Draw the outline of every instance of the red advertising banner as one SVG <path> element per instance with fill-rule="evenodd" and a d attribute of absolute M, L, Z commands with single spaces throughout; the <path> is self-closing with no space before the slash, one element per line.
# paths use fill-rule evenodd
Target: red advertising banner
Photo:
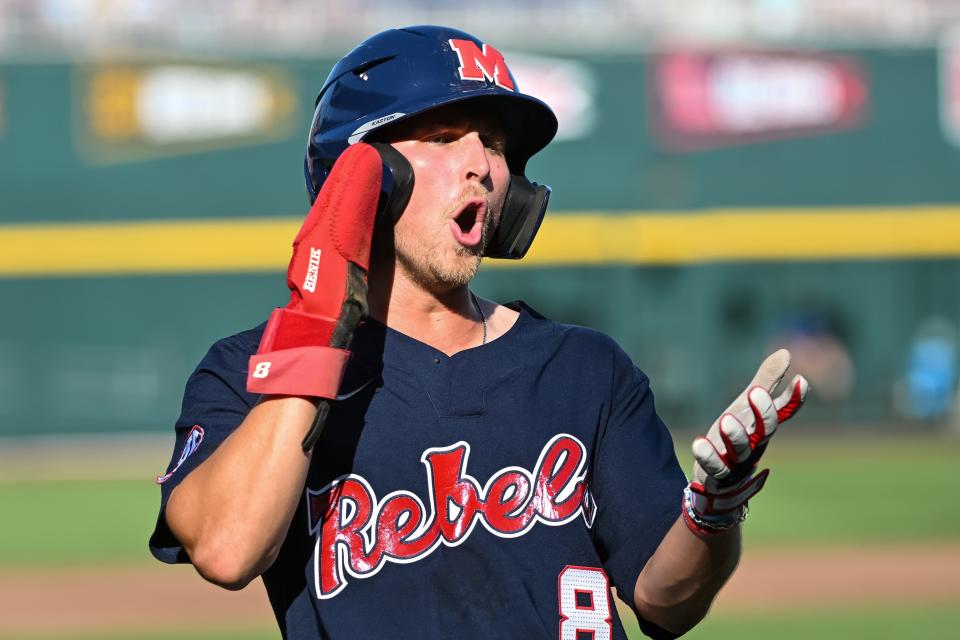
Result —
<path fill-rule="evenodd" d="M 867 80 L 854 58 L 814 53 L 728 51 L 724 52 L 673 52 L 654 57 L 648 86 L 650 126 L 656 138 L 668 149 L 684 151 L 819 134 L 855 127 L 863 121 L 868 101 Z"/>
<path fill-rule="evenodd" d="M 938 62 L 939 66 L 939 110 L 941 127 L 944 135 L 951 143 L 960 146 L 960 31 L 955 29 L 947 32 L 940 42 Z"/>

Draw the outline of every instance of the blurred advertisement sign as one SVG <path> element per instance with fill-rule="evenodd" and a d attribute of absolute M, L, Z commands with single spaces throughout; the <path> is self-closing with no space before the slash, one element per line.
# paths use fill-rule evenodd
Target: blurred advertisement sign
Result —
<path fill-rule="evenodd" d="M 946 33 L 940 43 L 939 52 L 939 87 L 940 121 L 943 132 L 946 138 L 955 145 L 960 145 L 960 29 L 954 28 Z"/>
<path fill-rule="evenodd" d="M 572 140 L 586 137 L 593 129 L 596 119 L 595 94 L 595 77 L 589 66 L 577 61 L 566 59 L 510 53 L 506 58 L 520 90 L 547 103 L 557 115 L 559 126 L 555 141 Z"/>
<path fill-rule="evenodd" d="M 93 159 L 108 162 L 133 161 L 159 155 L 168 156 L 259 143 L 284 137 L 292 124 L 296 94 L 292 81 L 280 71 L 260 68 L 233 68 L 187 64 L 160 64 L 141 66 L 112 66 L 82 70 L 79 76 L 79 95 L 75 101 L 78 140 L 83 151 Z"/>
<path fill-rule="evenodd" d="M 868 98 L 866 77 L 852 58 L 812 54 L 765 52 L 679 52 L 661 55 L 654 59 L 649 83 L 650 123 L 655 134 L 666 147 L 678 150 L 691 150 L 802 136 L 810 136 L 856 126 L 863 120 Z"/>

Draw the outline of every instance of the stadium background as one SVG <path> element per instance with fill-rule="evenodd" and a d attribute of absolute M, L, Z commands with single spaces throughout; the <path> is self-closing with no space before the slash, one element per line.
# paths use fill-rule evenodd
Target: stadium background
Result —
<path fill-rule="evenodd" d="M 686 443 L 739 392 L 766 351 L 787 345 L 815 389 L 803 416 L 783 433 L 769 454 L 774 472 L 747 526 L 748 560 L 697 637 L 935 637 L 959 623 L 960 511 L 945 492 L 959 447 L 957 331 L 960 327 L 960 45 L 950 25 L 960 17 L 960 3 L 944 1 L 689 0 L 673 3 L 571 0 L 486 3 L 468 10 L 449 2 L 361 3 L 250 0 L 245 2 L 0 0 L 0 554 L 0 638 L 275 637 L 258 584 L 237 595 L 208 588 L 187 568 L 152 564 L 145 547 L 159 495 L 151 480 L 168 460 L 183 381 L 212 340 L 259 323 L 287 294 L 280 283 L 290 241 L 307 206 L 300 173 L 304 139 L 315 93 L 338 54 L 379 28 L 433 21 L 466 28 L 502 48 L 522 88 L 554 105 L 562 122 L 559 139 L 530 163 L 528 175 L 555 188 L 550 213 L 528 259 L 518 264 L 487 264 L 476 282 L 479 293 L 498 300 L 523 299 L 548 316 L 610 332 L 652 378 L 660 409 L 687 465 Z"/>

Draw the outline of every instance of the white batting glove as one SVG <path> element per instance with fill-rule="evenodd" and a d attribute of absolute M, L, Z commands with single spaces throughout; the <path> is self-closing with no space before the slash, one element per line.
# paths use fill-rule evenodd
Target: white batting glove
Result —
<path fill-rule="evenodd" d="M 748 387 L 711 426 L 706 435 L 695 439 L 691 447 L 695 462 L 692 480 L 684 491 L 683 518 L 689 528 L 698 535 L 719 532 L 733 527 L 745 518 L 747 501 L 763 488 L 769 469 L 756 473 L 757 464 L 778 425 L 793 416 L 802 405 L 810 385 L 802 375 L 795 375 L 788 388 L 773 400 L 771 395 L 782 379 L 790 363 L 790 353 L 783 348 L 768 357 L 762 364 Z"/>

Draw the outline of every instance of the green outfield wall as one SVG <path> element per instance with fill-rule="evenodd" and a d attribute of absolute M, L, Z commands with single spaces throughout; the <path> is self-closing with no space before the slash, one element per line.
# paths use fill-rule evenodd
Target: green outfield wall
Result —
<path fill-rule="evenodd" d="M 315 94 L 333 60 L 218 61 L 193 59 L 42 64 L 0 63 L 3 106 L 0 139 L 1 221 L 12 222 L 294 215 L 303 210 L 302 154 Z M 960 202 L 960 149 L 946 137 L 940 123 L 938 53 L 930 50 L 886 51 L 833 52 L 856 63 L 867 93 L 855 123 L 818 134 L 784 132 L 731 144 L 706 143 L 690 152 L 662 145 L 651 125 L 651 58 L 621 55 L 577 60 L 590 77 L 593 124 L 582 136 L 557 142 L 532 161 L 528 172 L 553 185 L 555 210 L 678 210 L 708 207 L 828 206 Z M 198 131 L 201 142 L 159 142 L 145 133 L 137 121 L 109 134 L 109 119 L 124 119 L 124 100 L 157 69 L 193 69 L 250 75 L 244 78 L 282 94 L 260 119 L 251 114 L 252 123 L 218 137 L 211 131 Z M 230 113 L 229 105 L 201 105 L 207 111 Z"/>
<path fill-rule="evenodd" d="M 953 52 L 946 46 L 940 50 L 792 52 L 741 51 L 600 55 L 577 59 L 519 55 L 513 69 L 521 86 L 559 105 L 564 136 L 531 162 L 527 174 L 554 187 L 550 217 L 528 263 L 484 269 L 476 284 L 480 293 L 503 301 L 520 298 L 553 317 L 610 332 L 652 377 L 660 409 L 670 423 L 691 426 L 708 422 L 747 381 L 763 352 L 779 344 L 809 345 L 809 338 L 828 336 L 853 363 L 852 386 L 837 397 L 815 396 L 808 411 L 817 424 L 901 424 L 894 405 L 918 331 L 939 318 L 955 329 L 960 321 L 960 154 L 952 94 Z M 176 417 L 184 380 L 213 339 L 258 324 L 287 296 L 282 279 L 285 230 L 306 210 L 301 159 L 314 96 L 332 60 L 166 58 L 52 62 L 0 61 L 0 435 L 166 429 Z M 267 226 L 230 236 L 245 221 Z"/>

